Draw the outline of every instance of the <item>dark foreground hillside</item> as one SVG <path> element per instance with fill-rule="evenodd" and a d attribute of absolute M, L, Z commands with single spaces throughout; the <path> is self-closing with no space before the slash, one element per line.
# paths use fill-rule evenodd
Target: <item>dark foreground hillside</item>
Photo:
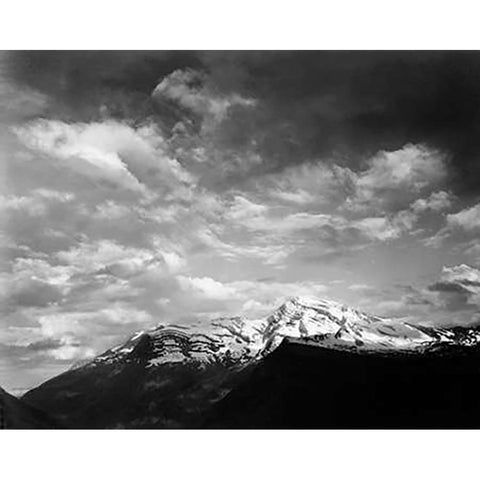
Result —
<path fill-rule="evenodd" d="M 242 370 L 215 366 L 196 368 L 190 364 L 168 365 L 152 369 L 145 368 L 145 359 L 150 358 L 148 338 L 121 362 L 68 371 L 29 392 L 22 398 L 29 404 L 47 412 L 63 424 L 71 428 L 480 428 L 480 350 L 476 347 L 442 347 L 414 353 L 375 353 L 311 346 L 288 340 L 258 363 Z"/>
<path fill-rule="evenodd" d="M 220 428 L 480 428 L 480 351 L 476 348 L 469 349 L 461 348 L 426 352 L 422 354 L 365 354 L 314 347 L 285 342 L 278 349 L 258 364 L 250 376 L 220 402 L 205 422 L 205 426 Z"/>
<path fill-rule="evenodd" d="M 0 427 L 6 429 L 43 429 L 58 428 L 61 426 L 54 419 L 44 412 L 27 404 L 0 388 Z"/>

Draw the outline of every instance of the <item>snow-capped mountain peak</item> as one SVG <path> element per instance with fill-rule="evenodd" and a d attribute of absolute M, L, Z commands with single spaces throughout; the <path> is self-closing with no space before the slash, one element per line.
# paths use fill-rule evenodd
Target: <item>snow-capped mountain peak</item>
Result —
<path fill-rule="evenodd" d="M 200 322 L 188 325 L 160 325 L 151 330 L 138 332 L 124 344 L 110 349 L 86 365 L 92 366 L 132 358 L 141 354 L 149 368 L 167 364 L 194 363 L 200 366 L 215 363 L 229 364 L 240 366 L 250 363 L 270 353 L 278 347 L 285 338 L 307 344 L 335 348 L 348 348 L 379 351 L 412 350 L 438 344 L 459 342 L 463 345 L 474 345 L 480 341 L 480 333 L 476 330 L 461 333 L 447 329 L 437 329 L 411 325 L 400 320 L 383 318 L 367 314 L 333 301 L 301 296 L 289 299 L 267 317 L 258 319 L 248 319 L 240 317 L 225 317 L 206 322 Z"/>

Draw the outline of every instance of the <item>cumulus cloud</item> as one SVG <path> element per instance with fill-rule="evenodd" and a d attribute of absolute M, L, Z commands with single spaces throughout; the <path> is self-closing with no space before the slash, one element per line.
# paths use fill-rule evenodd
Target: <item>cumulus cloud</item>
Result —
<path fill-rule="evenodd" d="M 477 204 L 453 214 L 447 215 L 447 225 L 451 227 L 458 227 L 467 231 L 472 231 L 477 230 L 480 226 L 480 203 Z"/>
<path fill-rule="evenodd" d="M 411 208 L 414 212 L 418 213 L 422 213 L 427 211 L 440 212 L 448 209 L 452 206 L 453 202 L 453 196 L 449 192 L 441 191 L 433 192 L 429 197 L 425 198 L 420 198 L 416 200 L 412 203 Z"/>
<path fill-rule="evenodd" d="M 419 145 L 408 144 L 400 150 L 389 152 L 380 152 L 368 161 L 368 169 L 361 174 L 358 183 L 360 187 L 372 191 L 395 189 L 404 187 L 414 190 L 419 191 L 427 185 L 439 180 L 446 174 L 444 161 L 445 157 L 437 151 L 433 151 L 426 147 Z"/>
<path fill-rule="evenodd" d="M 355 194 L 348 199 L 347 206 L 354 211 L 363 209 L 380 208 L 386 209 L 395 208 L 417 198 L 420 193 L 426 190 L 431 189 L 438 185 L 447 176 L 446 161 L 446 156 L 440 152 L 421 145 L 407 144 L 402 149 L 394 151 L 382 151 L 368 160 L 366 169 L 361 172 L 354 180 Z"/>
<path fill-rule="evenodd" d="M 226 285 L 211 278 L 207 277 L 196 278 L 180 276 L 178 280 L 181 289 L 198 295 L 203 298 L 213 300 L 223 300 L 234 299 L 237 294 L 236 290 L 230 286 Z"/>

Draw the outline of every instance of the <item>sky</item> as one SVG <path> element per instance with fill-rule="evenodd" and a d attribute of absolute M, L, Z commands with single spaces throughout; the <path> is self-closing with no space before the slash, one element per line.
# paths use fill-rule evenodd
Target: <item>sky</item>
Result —
<path fill-rule="evenodd" d="M 135 332 L 163 323 L 187 324 L 230 314 L 253 318 L 266 315 L 291 296 L 306 295 L 339 301 L 369 313 L 433 326 L 480 324 L 480 54 L 473 52 L 225 52 L 93 51 L 21 52 L 3 52 L 0 57 L 0 226 L 0 309 L 0 386 L 13 391 L 29 388 L 121 342 Z"/>

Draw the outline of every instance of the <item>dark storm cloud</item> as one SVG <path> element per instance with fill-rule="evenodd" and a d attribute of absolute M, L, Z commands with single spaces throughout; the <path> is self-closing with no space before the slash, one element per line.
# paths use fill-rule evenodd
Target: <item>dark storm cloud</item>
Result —
<path fill-rule="evenodd" d="M 150 95 L 161 77 L 178 68 L 188 65 L 196 66 L 200 64 L 195 55 L 188 52 L 86 51 L 25 51 L 21 52 L 9 52 L 7 61 L 9 77 L 20 84 L 39 90 L 53 98 L 55 104 L 53 108 L 60 109 L 62 114 L 66 116 L 70 115 L 76 119 L 90 120 L 98 111 L 100 106 L 108 103 L 114 116 L 121 117 L 136 115 L 140 118 L 147 114 L 152 113 L 151 108 Z"/>
<path fill-rule="evenodd" d="M 53 350 L 60 348 L 63 345 L 61 341 L 55 339 L 47 338 L 28 344 L 26 348 L 29 350 L 39 352 Z"/>
<path fill-rule="evenodd" d="M 451 164 L 456 188 L 461 191 L 474 191 L 479 185 L 480 171 L 476 158 L 480 149 L 480 54 L 453 52 L 445 53 L 359 52 L 343 53 L 289 52 L 285 53 L 257 55 L 250 58 L 245 54 L 245 63 L 249 76 L 245 83 L 252 96 L 263 99 L 265 107 L 254 123 L 249 124 L 252 130 L 265 132 L 259 142 L 263 150 L 271 160 L 272 167 L 292 162 L 300 162 L 317 157 L 334 156 L 355 168 L 351 163 L 353 157 L 355 162 L 382 149 L 395 150 L 407 143 L 426 143 L 451 155 Z"/>
<path fill-rule="evenodd" d="M 76 116 L 92 116 L 99 106 L 108 103 L 109 115 L 139 117 L 156 113 L 150 95 L 160 79 L 178 69 L 193 68 L 208 73 L 209 82 L 224 93 L 234 92 L 260 101 L 255 109 L 234 108 L 213 135 L 213 139 L 220 148 L 256 149 L 266 161 L 241 175 L 248 176 L 281 169 L 290 164 L 332 158 L 355 169 L 360 168 L 362 160 L 382 149 L 395 150 L 408 143 L 425 143 L 450 155 L 451 186 L 458 193 L 467 195 L 476 194 L 480 185 L 480 167 L 476 159 L 480 151 L 480 54 L 472 52 L 16 52 L 9 56 L 10 73 L 14 80 L 47 93 L 74 111 Z M 175 112 L 163 111 L 160 116 L 175 116 Z M 168 125 L 172 125 L 168 118 L 161 118 Z"/>
<path fill-rule="evenodd" d="M 455 283 L 449 282 L 436 282 L 428 287 L 429 290 L 434 292 L 459 293 L 463 294 L 464 293 L 468 294 L 469 290 L 463 285 Z"/>

